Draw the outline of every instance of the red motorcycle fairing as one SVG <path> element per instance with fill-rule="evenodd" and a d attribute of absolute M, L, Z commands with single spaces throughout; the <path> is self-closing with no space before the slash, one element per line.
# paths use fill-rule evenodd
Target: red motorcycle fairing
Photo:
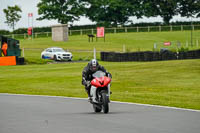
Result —
<path fill-rule="evenodd" d="M 91 86 L 92 85 L 98 88 L 99 87 L 104 87 L 108 85 L 111 81 L 111 78 L 104 76 L 105 77 L 96 78 L 98 77 L 94 78 L 91 82 Z"/>

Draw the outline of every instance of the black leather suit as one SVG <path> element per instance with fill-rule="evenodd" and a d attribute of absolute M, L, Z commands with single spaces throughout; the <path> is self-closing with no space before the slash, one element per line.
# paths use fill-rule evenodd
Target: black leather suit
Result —
<path fill-rule="evenodd" d="M 108 73 L 104 67 L 100 65 L 99 64 L 96 70 L 97 71 L 92 71 L 90 67 L 91 67 L 89 63 L 88 64 L 83 70 L 82 73 L 82 84 L 85 85 L 86 93 L 87 91 L 89 97 L 90 92 L 90 87 L 92 86 L 88 85 L 88 80 L 90 82 L 91 81 L 93 77 L 92 76 L 93 72 L 94 74 L 95 72 L 100 70 L 106 73 L 107 75 Z"/>

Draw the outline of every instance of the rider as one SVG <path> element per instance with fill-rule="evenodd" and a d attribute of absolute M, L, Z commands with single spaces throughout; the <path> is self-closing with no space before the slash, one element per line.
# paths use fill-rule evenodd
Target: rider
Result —
<path fill-rule="evenodd" d="M 106 73 L 107 77 L 109 75 L 111 78 L 111 74 L 108 72 L 106 70 L 103 66 L 99 65 L 98 61 L 96 59 L 92 59 L 84 69 L 83 68 L 82 75 L 82 84 L 85 85 L 85 89 L 88 95 L 89 100 L 91 100 L 90 91 L 91 85 L 90 83 L 93 77 L 92 76 L 93 72 L 94 74 L 95 72 L 100 70 Z"/>
<path fill-rule="evenodd" d="M 3 55 L 6 56 L 7 56 L 7 54 L 8 44 L 5 42 L 3 42 L 2 49 Z"/>

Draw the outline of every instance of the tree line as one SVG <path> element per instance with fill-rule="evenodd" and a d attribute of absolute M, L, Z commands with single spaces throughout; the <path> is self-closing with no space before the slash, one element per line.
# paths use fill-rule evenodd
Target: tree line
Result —
<path fill-rule="evenodd" d="M 88 18 L 93 22 L 96 22 L 96 25 L 100 25 L 108 27 L 111 26 L 124 25 L 128 23 L 134 23 L 130 19 L 130 17 L 134 16 L 138 18 L 147 17 L 154 17 L 161 16 L 165 25 L 168 25 L 173 16 L 180 15 L 183 17 L 191 17 L 195 18 L 200 17 L 200 0 L 42 0 L 37 4 L 38 10 L 38 14 L 41 16 L 36 20 L 41 20 L 46 19 L 51 20 L 53 19 L 57 21 L 62 24 L 69 24 L 69 23 L 73 24 L 74 21 L 79 20 L 82 15 Z M 16 5 L 14 6 L 8 6 L 8 8 L 3 10 L 5 14 L 6 18 L 5 24 L 6 23 L 14 30 L 15 24 L 20 20 L 21 16 L 19 13 L 23 11 Z"/>
<path fill-rule="evenodd" d="M 37 4 L 38 9 L 38 13 L 40 16 L 37 20 L 49 19 L 49 20 L 53 19 L 58 20 L 58 22 L 62 24 L 66 24 L 70 22 L 72 23 L 77 20 L 79 20 L 81 16 L 86 16 L 92 21 L 97 23 L 97 25 L 102 25 L 106 26 L 110 25 L 114 26 L 119 25 L 123 25 L 132 21 L 128 20 L 132 15 L 138 18 L 147 17 L 154 17 L 161 16 L 163 20 L 164 24 L 169 24 L 170 20 L 176 15 L 180 15 L 183 17 L 200 17 L 200 0 L 55 0 L 42 0 Z"/>

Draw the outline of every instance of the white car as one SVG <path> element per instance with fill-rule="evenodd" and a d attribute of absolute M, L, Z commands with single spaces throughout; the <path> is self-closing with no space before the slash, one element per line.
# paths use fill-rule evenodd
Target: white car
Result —
<path fill-rule="evenodd" d="M 62 61 L 60 60 L 66 60 L 71 61 L 73 57 L 71 52 L 67 52 L 61 48 L 57 47 L 50 47 L 52 48 L 48 48 L 43 51 L 42 50 L 41 57 L 43 59 L 52 59 L 57 61 L 58 60 Z"/>

